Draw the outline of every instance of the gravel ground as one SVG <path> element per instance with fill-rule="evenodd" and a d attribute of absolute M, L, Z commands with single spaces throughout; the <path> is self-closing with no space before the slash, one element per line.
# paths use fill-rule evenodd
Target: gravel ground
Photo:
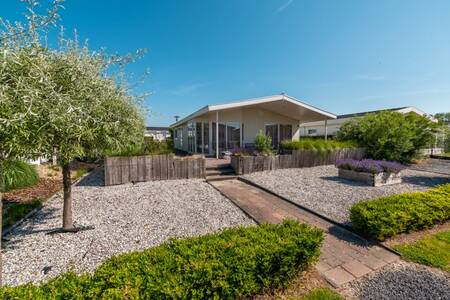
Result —
<path fill-rule="evenodd" d="M 349 298 L 369 300 L 385 300 L 428 299 L 438 300 L 441 299 L 450 299 L 450 275 L 442 271 L 410 263 L 403 262 L 399 262 L 387 266 L 379 271 L 368 276 L 352 282 L 340 291 Z"/>
<path fill-rule="evenodd" d="M 80 232 L 48 235 L 47 232 L 61 226 L 62 218 L 62 197 L 58 196 L 46 202 L 42 210 L 13 231 L 8 237 L 9 241 L 4 243 L 3 256 L 3 277 L 5 285 L 17 285 L 31 281 L 36 282 L 49 279 L 66 270 L 83 271 L 91 271 L 105 259 L 119 253 L 148 248 L 159 244 L 171 237 L 203 235 L 226 227 L 255 224 L 227 199 L 202 180 L 182 180 L 151 182 L 107 187 L 103 187 L 101 175 L 92 175 L 73 188 L 73 207 L 74 219 L 78 226 L 94 226 L 95 229 Z"/>
<path fill-rule="evenodd" d="M 438 159 L 428 159 L 416 165 L 412 165 L 411 167 L 412 169 L 429 171 L 432 172 L 436 172 L 440 173 L 449 174 L 450 176 L 450 160 Z"/>
<path fill-rule="evenodd" d="M 339 222 L 346 223 L 350 222 L 349 217 L 349 210 L 353 204 L 366 199 L 371 199 L 394 194 L 412 191 L 422 191 L 438 184 L 446 183 L 450 182 L 450 175 L 445 175 L 427 172 L 412 170 L 404 170 L 403 183 L 394 185 L 390 185 L 379 187 L 373 187 L 354 181 L 347 180 L 339 178 L 337 168 L 331 165 L 308 168 L 294 169 L 285 169 L 255 173 L 243 176 L 243 177 L 256 183 L 266 188 L 295 202 L 325 215 Z"/>

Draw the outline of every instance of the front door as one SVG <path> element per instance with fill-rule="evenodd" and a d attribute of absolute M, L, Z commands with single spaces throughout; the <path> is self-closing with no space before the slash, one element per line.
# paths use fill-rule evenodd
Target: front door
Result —
<path fill-rule="evenodd" d="M 278 137 L 278 124 L 274 124 L 270 125 L 266 125 L 265 129 L 266 133 L 267 136 L 271 137 L 272 143 L 272 147 L 274 148 L 278 148 L 278 142 L 279 144 Z"/>

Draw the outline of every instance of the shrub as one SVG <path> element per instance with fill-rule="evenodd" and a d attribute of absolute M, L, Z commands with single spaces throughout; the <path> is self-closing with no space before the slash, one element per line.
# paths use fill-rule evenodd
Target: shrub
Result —
<path fill-rule="evenodd" d="M 161 141 L 155 140 L 151 137 L 145 137 L 142 143 L 134 145 L 131 145 L 123 150 L 118 152 L 108 152 L 107 155 L 110 156 L 131 156 L 150 155 L 154 155 L 173 154 L 174 152 L 173 143 L 172 139 L 169 139 Z"/>
<path fill-rule="evenodd" d="M 379 240 L 383 240 L 397 234 L 427 228 L 450 219 L 450 184 L 446 184 L 425 192 L 408 193 L 379 198 L 374 200 L 369 200 L 358 203 L 352 206 L 350 219 L 355 230 L 362 234 Z"/>
<path fill-rule="evenodd" d="M 398 112 L 384 111 L 374 114 L 368 114 L 364 117 L 355 119 L 344 124 L 338 133 L 338 139 L 343 140 L 355 140 L 360 146 L 365 148 L 368 156 L 375 159 L 379 159 L 404 162 L 409 162 L 418 155 L 420 149 L 427 147 L 434 141 L 434 131 L 437 125 L 426 118 L 413 113 L 407 114 L 402 114 Z"/>
<path fill-rule="evenodd" d="M 36 198 L 31 201 L 27 202 L 20 202 L 12 203 L 5 209 L 3 211 L 2 225 L 5 227 L 11 226 L 12 225 L 24 217 L 31 211 L 34 209 L 42 206 L 42 199 Z"/>
<path fill-rule="evenodd" d="M 359 172 L 364 172 L 376 174 L 384 172 L 391 173 L 398 173 L 406 168 L 401 164 L 395 162 L 375 160 L 369 159 L 360 160 L 348 159 L 342 159 L 337 161 L 335 165 L 337 168 L 356 171 Z"/>
<path fill-rule="evenodd" d="M 325 151 L 329 151 L 337 149 L 350 148 L 356 148 L 357 144 L 352 141 L 346 141 L 328 140 L 326 141 L 323 139 L 302 138 L 296 141 L 286 140 L 281 142 L 280 148 L 284 150 L 306 150 Z"/>
<path fill-rule="evenodd" d="M 270 136 L 266 135 L 261 132 L 260 132 L 256 135 L 255 140 L 255 147 L 256 151 L 262 154 L 272 154 L 272 140 Z"/>
<path fill-rule="evenodd" d="M 149 155 L 153 155 L 170 154 L 174 153 L 173 144 L 172 140 L 170 139 L 161 141 L 155 140 L 151 137 L 146 137 L 144 141 L 144 146 L 143 148 L 144 154 Z"/>
<path fill-rule="evenodd" d="M 2 186 L 4 191 L 8 191 L 19 188 L 31 186 L 35 184 L 39 181 L 39 176 L 34 166 L 22 161 L 5 161 L 1 166 L 2 170 Z"/>
<path fill-rule="evenodd" d="M 265 291 L 271 288 L 285 287 L 290 279 L 310 264 L 318 259 L 323 238 L 322 231 L 294 221 L 287 221 L 277 225 L 265 224 L 258 226 L 226 229 L 219 233 L 184 239 L 173 239 L 162 245 L 139 252 L 125 254 L 109 259 L 96 270 L 93 275 L 85 275 L 77 276 L 72 273 L 68 273 L 40 286 L 26 285 L 13 288 L 3 288 L 0 293 L 1 298 L 26 298 L 41 299 L 73 297 L 103 299 L 218 299 L 234 299 Z"/>

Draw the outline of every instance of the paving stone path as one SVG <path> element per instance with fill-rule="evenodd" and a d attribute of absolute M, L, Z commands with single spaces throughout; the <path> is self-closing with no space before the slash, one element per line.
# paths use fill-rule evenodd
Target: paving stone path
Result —
<path fill-rule="evenodd" d="M 323 277 L 335 287 L 339 287 L 345 284 L 381 268 L 386 265 L 400 259 L 397 255 L 381 247 L 371 244 L 366 240 L 347 230 L 315 215 L 263 190 L 236 179 L 232 180 L 216 181 L 209 183 L 231 200 L 244 211 L 258 222 L 278 223 L 287 218 L 296 219 L 300 221 L 317 227 L 326 231 L 324 243 L 321 249 L 322 254 L 316 268 Z"/>

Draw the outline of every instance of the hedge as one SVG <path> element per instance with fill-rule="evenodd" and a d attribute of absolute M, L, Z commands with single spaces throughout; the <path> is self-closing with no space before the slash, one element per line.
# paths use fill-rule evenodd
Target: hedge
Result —
<path fill-rule="evenodd" d="M 286 221 L 278 225 L 265 224 L 257 226 L 226 229 L 219 233 L 184 239 L 173 239 L 159 246 L 142 251 L 120 255 L 107 260 L 91 275 L 87 274 L 77 275 L 73 273 L 67 273 L 39 286 L 29 284 L 16 287 L 3 288 L 0 292 L 0 298 L 5 299 L 135 299 L 233 299 L 247 296 L 274 288 L 285 287 L 291 278 L 317 260 L 320 254 L 320 248 L 323 237 L 322 231 L 294 221 Z"/>
<path fill-rule="evenodd" d="M 363 235 L 380 240 L 383 240 L 387 238 L 398 234 L 427 228 L 450 219 L 450 184 L 446 184 L 424 192 L 420 192 L 400 194 L 361 202 L 352 206 L 350 216 L 354 229 Z"/>
<path fill-rule="evenodd" d="M 301 138 L 295 141 L 287 140 L 281 142 L 280 145 L 281 149 L 286 150 L 307 150 L 326 151 L 330 151 L 335 149 L 352 148 L 356 148 L 357 144 L 352 141 L 343 141 L 331 140 L 317 139 L 305 138 Z"/>

